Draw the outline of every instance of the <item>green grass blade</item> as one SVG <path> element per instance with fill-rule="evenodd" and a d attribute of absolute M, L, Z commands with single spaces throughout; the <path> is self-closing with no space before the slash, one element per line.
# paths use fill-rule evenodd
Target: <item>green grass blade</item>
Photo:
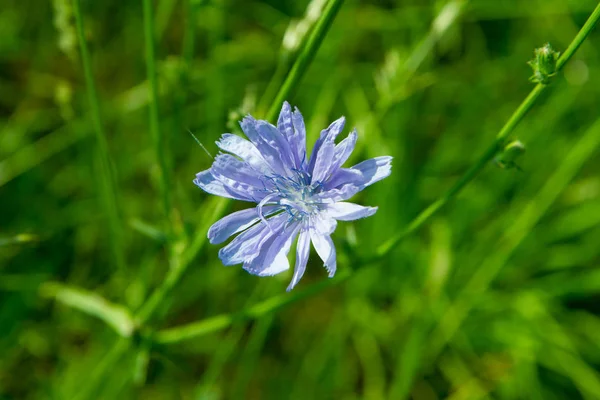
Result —
<path fill-rule="evenodd" d="M 43 284 L 40 288 L 40 296 L 47 298 L 52 298 L 61 303 L 68 306 L 79 310 L 85 313 L 99 318 L 114 329 L 118 334 L 124 337 L 128 337 L 132 335 L 135 327 L 131 316 L 128 310 L 124 307 L 110 302 L 95 293 L 54 282 L 49 282 Z"/>
<path fill-rule="evenodd" d="M 96 139 L 97 151 L 98 168 L 100 172 L 100 190 L 108 220 L 109 226 L 111 247 L 117 268 L 122 271 L 125 267 L 125 259 L 121 232 L 122 228 L 119 213 L 117 185 L 113 171 L 112 161 L 109 153 L 106 136 L 104 129 L 100 111 L 100 107 L 96 87 L 94 82 L 90 57 L 86 42 L 83 18 L 80 7 L 80 0 L 73 0 L 72 2 L 77 31 L 77 35 L 81 56 L 81 60 L 84 72 L 89 106 Z"/>
<path fill-rule="evenodd" d="M 143 0 L 144 36 L 147 76 L 149 84 L 149 123 L 150 131 L 154 146 L 158 165 L 159 183 L 159 188 L 162 198 L 164 211 L 167 221 L 167 226 L 169 233 L 171 230 L 170 216 L 171 212 L 171 193 L 172 187 L 170 183 L 169 162 L 167 158 L 168 152 L 168 140 L 162 133 L 159 117 L 159 92 L 156 63 L 155 46 L 155 30 L 153 6 L 151 0 Z"/>
<path fill-rule="evenodd" d="M 325 9 L 322 16 L 317 23 L 308 40 L 297 59 L 271 105 L 267 115 L 267 120 L 272 121 L 276 119 L 282 104 L 291 95 L 292 91 L 296 88 L 315 56 L 344 0 L 330 0 Z"/>
<path fill-rule="evenodd" d="M 82 388 L 73 399 L 78 400 L 83 400 L 92 398 L 96 398 L 94 392 L 101 383 L 106 375 L 125 355 L 131 346 L 131 341 L 129 338 L 119 337 L 119 338 L 92 371 L 86 372 L 85 379 L 82 383 Z"/>

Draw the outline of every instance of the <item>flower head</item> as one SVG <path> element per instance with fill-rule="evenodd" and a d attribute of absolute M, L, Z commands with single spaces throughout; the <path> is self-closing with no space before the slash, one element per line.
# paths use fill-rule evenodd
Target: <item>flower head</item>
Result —
<path fill-rule="evenodd" d="M 211 168 L 197 174 L 194 183 L 208 193 L 239 200 L 257 203 L 256 207 L 232 213 L 213 224 L 207 234 L 212 245 L 222 243 L 235 234 L 240 234 L 218 252 L 224 265 L 243 264 L 243 268 L 252 274 L 263 276 L 275 275 L 290 268 L 287 255 L 294 240 L 298 237 L 295 271 L 288 290 L 292 289 L 302 277 L 307 264 L 311 241 L 331 278 L 336 272 L 336 251 L 330 235 L 334 232 L 338 220 L 349 221 L 374 215 L 378 207 L 365 207 L 345 201 L 366 187 L 390 175 L 392 156 L 375 157 L 349 168 L 341 168 L 355 148 L 357 134 L 355 129 L 337 145 L 334 141 L 343 129 L 345 121 L 343 116 L 324 130 L 315 144 L 309 159 L 306 153 L 306 136 L 304 120 L 298 109 L 292 110 L 288 103 L 284 102 L 276 127 L 266 121 L 247 116 L 241 122 L 242 129 L 249 140 L 233 134 L 224 134 L 216 144 L 223 151 L 215 159 Z"/>

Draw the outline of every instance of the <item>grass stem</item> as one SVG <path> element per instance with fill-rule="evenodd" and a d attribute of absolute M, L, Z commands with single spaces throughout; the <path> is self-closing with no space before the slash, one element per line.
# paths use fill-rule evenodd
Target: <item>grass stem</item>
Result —
<path fill-rule="evenodd" d="M 118 270 L 124 271 L 125 259 L 121 231 L 116 180 L 114 174 L 112 161 L 110 156 L 105 132 L 101 116 L 99 101 L 93 76 L 91 63 L 85 35 L 84 23 L 79 0 L 72 0 L 73 11 L 81 56 L 81 60 L 85 78 L 86 87 L 92 122 L 96 139 L 96 156 L 100 178 L 99 183 L 102 200 L 108 220 L 108 224 L 111 250 L 113 254 L 115 264 Z"/>
<path fill-rule="evenodd" d="M 266 117 L 270 121 L 275 120 L 283 103 L 297 86 L 301 79 L 304 75 L 315 56 L 343 2 L 343 0 L 330 0 L 324 10 L 323 14 L 312 31 L 306 44 L 297 59 L 271 105 Z"/>
<path fill-rule="evenodd" d="M 158 171 L 159 177 L 159 188 L 162 198 L 164 210 L 167 220 L 167 232 L 171 233 L 170 213 L 171 215 L 171 199 L 170 192 L 171 188 L 169 176 L 169 163 L 167 159 L 168 149 L 168 142 L 162 133 L 159 117 L 158 81 L 157 74 L 155 48 L 155 30 L 153 6 L 151 0 L 143 0 L 144 33 L 147 76 L 149 84 L 149 121 L 150 131 L 155 149 L 156 157 L 159 167 Z"/>

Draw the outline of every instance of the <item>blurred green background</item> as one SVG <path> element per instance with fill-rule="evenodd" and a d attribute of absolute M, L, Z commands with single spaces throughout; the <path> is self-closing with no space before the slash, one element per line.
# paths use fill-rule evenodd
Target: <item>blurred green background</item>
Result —
<path fill-rule="evenodd" d="M 238 267 L 224 268 L 217 257 L 218 247 L 203 242 L 208 226 L 226 212 L 249 206 L 240 202 L 223 202 L 202 192 L 191 183 L 195 173 L 208 168 L 212 160 L 189 136 L 190 129 L 213 156 L 217 150 L 214 142 L 224 132 L 239 131 L 236 123 L 246 112 L 262 119 L 324 9 L 326 1 L 157 0 L 152 3 L 158 99 L 156 113 L 163 142 L 153 142 L 142 1 L 82 1 L 83 31 L 90 54 L 107 153 L 97 143 L 71 0 L 2 0 L 0 25 L 0 399 L 404 399 L 600 399 L 600 160 L 598 119 L 600 115 L 600 32 L 594 31 L 510 137 L 525 142 L 528 151 L 517 161 L 522 171 L 490 165 L 449 204 L 381 260 L 357 266 L 357 255 L 369 254 L 447 190 L 471 166 L 533 86 L 528 80 L 533 49 L 547 42 L 563 52 L 597 4 L 594 0 L 344 1 L 303 78 L 286 99 L 303 111 L 312 144 L 321 129 L 343 114 L 360 135 L 352 162 L 379 155 L 394 155 L 393 175 L 362 192 L 352 201 L 380 207 L 374 218 L 341 224 L 333 236 L 339 251 L 338 274 L 353 270 L 349 278 L 331 286 L 316 254 L 312 255 L 305 277 L 290 295 L 284 293 L 292 272 L 269 278 L 253 277 Z M 183 261 L 182 279 L 162 298 L 140 330 L 132 329 L 130 317 Z M 183 340 L 155 342 L 152 332 L 220 315 L 205 331 Z M 156 148 L 163 150 L 168 190 L 164 190 Z M 105 155 L 109 154 L 114 186 L 106 178 Z M 228 317 L 258 303 L 243 319 Z M 170 195 L 169 218 L 165 217 L 164 194 Z M 113 194 L 118 212 L 109 211 Z"/>

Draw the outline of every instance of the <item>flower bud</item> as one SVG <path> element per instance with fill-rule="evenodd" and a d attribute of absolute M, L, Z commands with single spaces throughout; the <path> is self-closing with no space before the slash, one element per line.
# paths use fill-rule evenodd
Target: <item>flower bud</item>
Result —
<path fill-rule="evenodd" d="M 525 146 L 522 142 L 518 140 L 514 140 L 507 144 L 503 149 L 501 153 L 496 156 L 495 161 L 496 165 L 504 169 L 508 169 L 515 168 L 519 170 L 521 169 L 514 161 L 525 152 Z"/>
<path fill-rule="evenodd" d="M 554 50 L 548 42 L 547 44 L 540 48 L 535 49 L 534 54 L 534 59 L 528 62 L 533 70 L 533 74 L 530 78 L 530 81 L 536 83 L 548 84 L 553 76 L 557 73 L 557 62 L 561 53 Z"/>

